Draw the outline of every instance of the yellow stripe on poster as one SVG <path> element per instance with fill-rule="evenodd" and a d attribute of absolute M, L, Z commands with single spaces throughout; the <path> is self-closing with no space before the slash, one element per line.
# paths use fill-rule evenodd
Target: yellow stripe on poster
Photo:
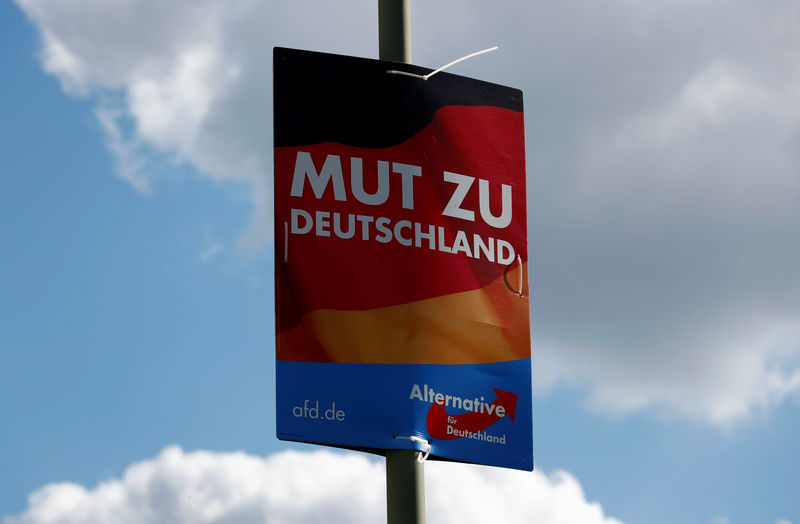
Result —
<path fill-rule="evenodd" d="M 390 307 L 362 311 L 318 310 L 305 316 L 301 324 L 279 335 L 278 344 L 278 358 L 285 360 L 318 361 L 346 363 L 459 364 L 475 364 L 510 361 L 530 357 L 530 337 L 528 328 L 529 304 L 527 293 L 520 298 L 517 288 L 520 268 L 516 267 L 483 288 Z M 527 264 L 523 264 L 522 274 L 527 276 Z M 526 280 L 522 289 L 528 289 Z"/>

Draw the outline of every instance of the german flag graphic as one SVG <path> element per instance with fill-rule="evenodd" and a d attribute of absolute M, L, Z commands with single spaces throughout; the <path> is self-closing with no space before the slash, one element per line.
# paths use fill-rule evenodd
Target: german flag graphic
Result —
<path fill-rule="evenodd" d="M 411 65 L 279 48 L 274 49 L 274 160 L 276 320 L 276 359 L 285 363 L 474 366 L 515 362 L 530 375 L 530 346 L 524 133 L 521 91 L 441 72 L 427 80 L 394 73 L 393 69 L 422 75 L 430 70 Z M 494 384 L 480 386 L 491 393 Z M 444 424 L 437 433 L 447 434 Z"/>

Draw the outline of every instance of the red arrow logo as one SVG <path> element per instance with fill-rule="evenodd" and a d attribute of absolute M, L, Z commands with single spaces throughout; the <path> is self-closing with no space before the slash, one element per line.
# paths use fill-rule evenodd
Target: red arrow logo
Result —
<path fill-rule="evenodd" d="M 517 400 L 517 394 L 493 388 L 497 398 L 492 404 L 483 404 L 480 410 L 457 414 L 448 414 L 444 404 L 434 403 L 428 411 L 426 422 L 429 435 L 434 439 L 449 440 L 465 437 L 468 431 L 474 433 L 487 428 L 505 416 L 509 417 L 514 420 L 515 411 Z"/>

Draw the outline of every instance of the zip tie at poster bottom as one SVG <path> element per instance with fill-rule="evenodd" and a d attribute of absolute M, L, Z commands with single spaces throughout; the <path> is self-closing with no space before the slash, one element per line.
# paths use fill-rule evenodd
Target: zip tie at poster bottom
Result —
<path fill-rule="evenodd" d="M 424 444 L 424 453 L 418 450 L 417 461 L 423 464 L 428 457 L 431 451 L 431 447 L 430 443 L 426 440 L 420 437 L 414 436 L 394 436 L 394 439 L 407 440 L 414 442 L 418 442 Z"/>

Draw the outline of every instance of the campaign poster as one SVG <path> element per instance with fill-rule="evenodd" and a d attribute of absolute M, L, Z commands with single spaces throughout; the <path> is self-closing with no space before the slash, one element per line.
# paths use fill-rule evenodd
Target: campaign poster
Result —
<path fill-rule="evenodd" d="M 277 433 L 280 439 L 381 452 L 387 449 L 420 449 L 408 436 L 428 440 L 432 458 L 532 470 L 532 404 L 523 107 L 521 90 L 442 72 L 425 80 L 396 71 L 425 75 L 431 70 L 406 64 L 282 48 L 274 48 L 274 157 Z"/>

